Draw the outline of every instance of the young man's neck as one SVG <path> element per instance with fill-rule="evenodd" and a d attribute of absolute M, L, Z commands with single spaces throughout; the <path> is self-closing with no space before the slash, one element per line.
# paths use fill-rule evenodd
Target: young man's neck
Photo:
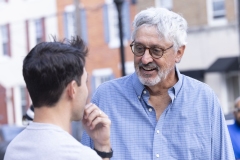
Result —
<path fill-rule="evenodd" d="M 66 110 L 63 110 L 61 106 L 54 106 L 50 107 L 46 106 L 43 106 L 39 108 L 34 108 L 34 118 L 33 122 L 42 123 L 46 123 L 56 125 L 60 127 L 64 130 L 68 132 L 70 132 L 70 127 L 71 123 L 69 115 Z"/>

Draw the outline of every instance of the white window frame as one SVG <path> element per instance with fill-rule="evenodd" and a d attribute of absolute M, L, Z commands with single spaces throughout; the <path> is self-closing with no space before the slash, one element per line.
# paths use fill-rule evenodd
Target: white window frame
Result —
<path fill-rule="evenodd" d="M 113 0 L 105 0 L 105 3 L 109 6 L 107 7 L 108 11 L 108 23 L 109 35 L 108 33 L 109 37 L 109 42 L 108 44 L 109 48 L 119 48 L 120 45 L 118 23 L 118 15 L 115 3 L 114 4 Z M 126 39 L 123 39 L 123 44 L 126 45 L 127 45 L 128 40 Z M 123 22 L 123 17 L 122 19 L 122 24 Z M 124 36 L 122 37 L 124 38 Z"/>
<path fill-rule="evenodd" d="M 75 18 L 74 16 L 75 12 L 74 14 L 75 10 L 75 6 L 73 5 L 69 5 L 65 7 L 65 15 L 66 13 L 68 23 L 67 24 L 67 33 L 68 31 L 67 36 L 66 38 L 70 39 L 71 37 L 75 35 Z"/>
<path fill-rule="evenodd" d="M 2 56 L 8 56 L 9 54 L 8 46 L 9 44 L 8 29 L 7 25 L 2 25 L 1 27 L 0 25 L 1 37 L 1 42 L 2 54 L 3 52 Z M 4 46 L 7 47 L 7 52 L 5 52 L 4 47 Z"/>
<path fill-rule="evenodd" d="M 129 75 L 135 72 L 134 62 L 132 61 L 129 61 L 125 62 L 125 71 L 126 75 Z"/>
<path fill-rule="evenodd" d="M 42 42 L 43 38 L 43 34 L 45 34 L 43 32 L 42 19 L 37 19 L 35 20 L 35 24 L 36 38 L 36 42 L 37 44 L 41 42 Z"/>
<path fill-rule="evenodd" d="M 173 1 L 171 0 L 155 0 L 155 3 L 156 7 L 161 7 L 166 8 L 170 10 L 172 10 L 173 6 Z"/>
<path fill-rule="evenodd" d="M 104 82 L 109 80 L 112 79 L 113 73 L 112 69 L 110 68 L 105 68 L 101 69 L 96 69 L 92 71 L 92 75 L 93 75 L 95 79 L 94 84 L 95 82 L 94 86 L 95 86 L 94 90 L 101 84 Z"/>
<path fill-rule="evenodd" d="M 224 17 L 218 18 L 214 18 L 213 2 L 214 1 L 224 1 L 225 4 L 225 1 L 223 0 L 206 0 L 207 4 L 207 8 L 208 14 L 207 13 L 208 17 L 208 24 L 211 26 L 218 26 L 225 25 L 227 24 L 226 13 L 225 16 Z M 226 8 L 225 11 L 226 12 Z"/>

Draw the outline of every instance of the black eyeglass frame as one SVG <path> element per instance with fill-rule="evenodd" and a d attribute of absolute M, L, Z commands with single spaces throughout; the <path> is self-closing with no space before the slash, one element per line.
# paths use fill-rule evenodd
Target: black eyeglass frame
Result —
<path fill-rule="evenodd" d="M 147 47 L 141 44 L 144 48 L 144 52 L 140 55 L 136 55 L 136 52 L 135 54 L 133 50 L 134 42 L 136 41 L 133 41 L 130 45 L 131 50 L 134 55 L 140 57 L 144 55 L 146 51 L 146 49 L 148 49 L 150 54 L 154 59 L 158 59 L 162 57 L 165 52 L 169 49 L 173 47 L 173 45 L 172 45 L 166 49 L 159 48 L 162 52 L 161 56 L 157 57 L 153 56 L 152 51 L 151 53 L 151 48 L 153 47 Z"/>

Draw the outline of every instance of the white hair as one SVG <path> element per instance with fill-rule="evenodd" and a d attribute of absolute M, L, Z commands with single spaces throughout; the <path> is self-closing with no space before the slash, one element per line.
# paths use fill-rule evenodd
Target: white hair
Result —
<path fill-rule="evenodd" d="M 240 97 L 236 98 L 234 105 L 236 107 L 240 100 Z"/>
<path fill-rule="evenodd" d="M 156 8 L 152 7 L 142 11 L 135 16 L 133 23 L 133 27 L 134 29 L 132 33 L 132 40 L 134 40 L 136 35 L 137 30 L 142 26 L 145 25 L 150 26 L 154 26 L 156 27 L 159 34 L 159 38 L 163 37 L 163 38 L 172 42 L 173 42 L 175 50 L 182 46 L 187 44 L 186 40 L 187 36 L 187 23 L 185 19 L 176 13 L 175 13 L 164 8 Z"/>

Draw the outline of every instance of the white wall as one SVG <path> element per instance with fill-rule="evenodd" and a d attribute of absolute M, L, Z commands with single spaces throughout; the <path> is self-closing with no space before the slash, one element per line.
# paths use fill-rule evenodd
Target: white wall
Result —
<path fill-rule="evenodd" d="M 221 57 L 238 56 L 239 54 L 239 48 L 237 26 L 235 25 L 230 25 L 228 26 L 221 26 L 215 27 L 199 28 L 194 31 L 189 31 L 187 40 L 188 44 L 186 46 L 185 52 L 180 64 L 178 64 L 180 70 L 206 69 L 218 58 Z"/>
<path fill-rule="evenodd" d="M 0 3 L 0 25 L 10 24 L 11 53 L 12 57 L 3 56 L 2 51 L 2 47 L 1 34 L 0 37 L 0 84 L 4 86 L 7 90 L 7 103 L 8 121 L 11 125 L 13 122 L 13 116 L 15 116 L 16 120 L 16 124 L 20 125 L 22 116 L 21 101 L 20 86 L 25 86 L 22 75 L 22 63 L 23 59 L 27 54 L 27 50 L 26 25 L 25 21 L 28 20 L 29 22 L 29 33 L 30 49 L 36 45 L 35 30 L 34 20 L 40 18 L 45 17 L 45 22 L 46 40 L 49 41 L 50 39 L 50 35 L 54 35 L 58 36 L 57 17 L 56 18 L 57 12 L 56 0 L 10 0 L 7 3 L 3 2 Z M 14 97 L 14 107 L 9 98 L 11 95 L 11 87 L 14 91 L 13 95 Z M 15 111 L 15 115 L 13 115 L 13 107 Z"/>
<path fill-rule="evenodd" d="M 229 113 L 228 98 L 227 91 L 228 93 L 226 79 L 226 75 L 223 73 L 217 72 L 213 72 L 215 73 L 206 73 L 205 76 L 205 83 L 207 83 L 214 91 L 219 99 L 221 105 L 224 113 L 225 114 Z"/>

